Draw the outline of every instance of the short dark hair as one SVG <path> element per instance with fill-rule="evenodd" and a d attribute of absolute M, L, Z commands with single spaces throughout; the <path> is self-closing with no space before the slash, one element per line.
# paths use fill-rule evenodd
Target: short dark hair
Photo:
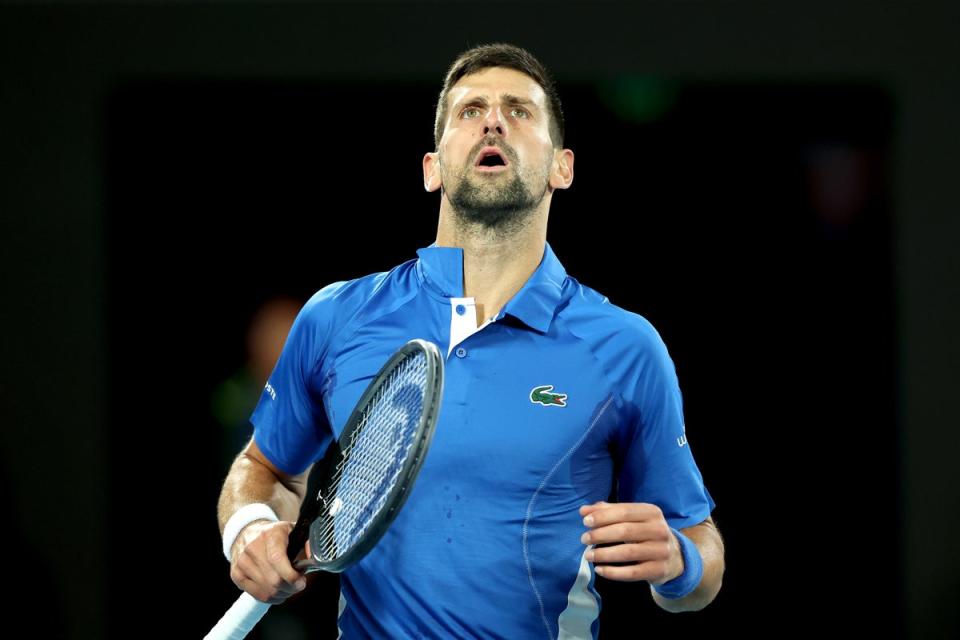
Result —
<path fill-rule="evenodd" d="M 435 116 L 434 135 L 437 150 L 444 132 L 448 108 L 447 101 L 449 90 L 464 76 L 494 67 L 505 67 L 524 73 L 538 83 L 544 91 L 547 98 L 550 114 L 549 129 L 552 142 L 556 148 L 562 148 L 565 128 L 561 103 L 555 83 L 541 63 L 529 52 L 517 46 L 503 43 L 495 43 L 475 47 L 460 54 L 452 64 L 448 71 L 440 94 Z"/>

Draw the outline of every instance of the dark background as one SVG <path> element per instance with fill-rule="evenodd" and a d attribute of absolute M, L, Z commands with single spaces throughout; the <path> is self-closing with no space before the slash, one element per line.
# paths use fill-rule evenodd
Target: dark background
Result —
<path fill-rule="evenodd" d="M 833 630 L 916 638 L 957 636 L 960 557 L 948 543 L 957 521 L 957 441 L 958 287 L 956 161 L 960 10 L 931 3 L 777 3 L 735 1 L 584 5 L 549 3 L 244 4 L 240 3 L 0 6 L 0 233 L 3 237 L 0 482 L 6 513 L 7 580 L 42 637 L 129 637 L 144 624 L 161 637 L 200 637 L 236 596 L 219 549 L 214 512 L 224 466 L 210 395 L 244 363 L 244 334 L 255 309 L 276 294 L 304 298 L 329 282 L 389 269 L 434 240 L 438 196 L 423 193 L 419 158 L 432 147 L 433 109 L 445 69 L 460 50 L 499 39 L 526 46 L 543 60 L 560 82 L 577 169 L 573 188 L 554 197 L 548 238 L 570 275 L 653 321 L 670 348 L 683 386 L 690 442 L 718 508 L 714 515 L 726 539 L 728 567 L 722 592 L 704 613 L 674 616 L 658 611 L 642 586 L 604 583 L 603 637 L 670 632 L 685 636 L 727 630 L 751 637 Z M 308 620 L 317 637 L 329 637 L 336 609 L 335 581 L 323 576 L 261 635 Z"/>

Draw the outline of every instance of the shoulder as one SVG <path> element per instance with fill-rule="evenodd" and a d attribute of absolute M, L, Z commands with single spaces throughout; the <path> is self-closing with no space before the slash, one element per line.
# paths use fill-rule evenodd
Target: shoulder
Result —
<path fill-rule="evenodd" d="M 388 300 L 405 297 L 409 288 L 413 261 L 408 261 L 388 271 L 372 273 L 361 277 L 330 283 L 313 294 L 301 310 L 298 320 L 313 325 L 323 325 L 327 327 L 348 321 L 371 304 L 388 304 Z"/>
<path fill-rule="evenodd" d="M 569 331 L 588 346 L 599 365 L 611 389 L 615 391 L 630 412 L 648 417 L 664 415 L 664 408 L 676 406 L 679 398 L 679 384 L 675 365 L 659 332 L 647 317 L 613 303 L 607 297 L 588 287 L 577 284 L 568 308 L 566 324 Z"/>
<path fill-rule="evenodd" d="M 620 353 L 664 350 L 665 346 L 661 335 L 650 321 L 640 314 L 624 308 L 610 301 L 608 297 L 568 276 L 565 286 L 568 290 L 562 316 L 569 330 L 583 339 L 600 342 L 612 342 Z"/>

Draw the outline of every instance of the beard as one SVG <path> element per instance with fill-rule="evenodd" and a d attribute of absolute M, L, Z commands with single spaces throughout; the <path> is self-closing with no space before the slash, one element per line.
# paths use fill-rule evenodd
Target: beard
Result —
<path fill-rule="evenodd" d="M 533 214 L 546 193 L 548 186 L 547 172 L 539 174 L 522 171 L 513 151 L 500 147 L 511 163 L 508 175 L 497 174 L 491 175 L 477 174 L 470 165 L 450 176 L 444 176 L 443 183 L 454 185 L 449 191 L 445 190 L 449 202 L 454 212 L 461 221 L 474 225 L 479 225 L 489 230 L 508 232 L 520 229 Z M 477 146 L 477 151 L 485 145 Z"/>

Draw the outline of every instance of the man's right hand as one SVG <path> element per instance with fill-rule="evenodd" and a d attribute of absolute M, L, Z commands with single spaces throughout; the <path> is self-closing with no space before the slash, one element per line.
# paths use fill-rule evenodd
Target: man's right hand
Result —
<path fill-rule="evenodd" d="M 273 522 L 266 520 L 258 520 L 249 524 L 240 532 L 231 550 L 231 578 L 236 585 L 259 601 L 274 605 L 303 590 L 306 585 L 306 577 L 293 567 L 287 555 L 287 548 L 289 536 L 294 526 L 292 522 Z"/>

